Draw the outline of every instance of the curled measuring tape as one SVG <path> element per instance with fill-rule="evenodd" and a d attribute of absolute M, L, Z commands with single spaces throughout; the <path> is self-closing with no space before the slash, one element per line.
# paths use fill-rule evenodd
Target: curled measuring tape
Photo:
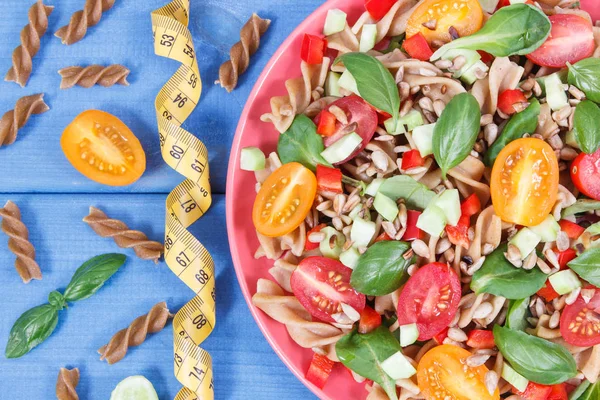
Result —
<path fill-rule="evenodd" d="M 210 335 L 216 322 L 215 309 L 215 279 L 213 259 L 204 247 L 186 228 L 200 218 L 210 206 L 212 201 L 209 180 L 208 154 L 204 144 L 181 126 L 195 108 L 201 96 L 202 85 L 192 38 L 187 26 L 189 22 L 189 0 L 175 0 L 152 13 L 152 19 L 155 54 L 181 62 L 180 67 L 159 92 L 155 103 L 162 157 L 167 164 L 186 178 L 168 196 L 166 202 L 165 259 L 169 268 L 197 295 L 179 311 L 173 320 L 174 342 L 174 373 L 183 387 L 174 400 L 214 400 L 212 361 L 210 355 L 198 346 Z"/>

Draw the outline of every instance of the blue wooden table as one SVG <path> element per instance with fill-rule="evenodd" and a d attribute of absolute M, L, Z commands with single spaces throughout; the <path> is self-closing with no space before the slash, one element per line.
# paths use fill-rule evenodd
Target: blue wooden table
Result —
<path fill-rule="evenodd" d="M 50 17 L 49 32 L 43 37 L 41 49 L 33 62 L 33 75 L 24 89 L 13 83 L 0 81 L 0 115 L 11 109 L 20 96 L 43 92 L 51 111 L 33 117 L 20 132 L 15 145 L 0 148 L 0 207 L 9 199 L 19 204 L 43 273 L 43 280 L 24 285 L 13 268 L 14 258 L 6 246 L 7 237 L 0 233 L 0 348 L 4 349 L 12 323 L 27 309 L 45 302 L 50 291 L 64 288 L 75 270 L 82 262 L 97 254 L 120 251 L 112 241 L 98 237 L 82 220 L 91 204 L 104 209 L 111 217 L 120 218 L 132 227 L 146 232 L 152 239 L 162 240 L 164 232 L 164 201 L 168 193 L 182 178 L 165 165 L 160 157 L 153 105 L 155 94 L 178 66 L 173 62 L 153 55 L 150 13 L 168 0 L 117 0 L 114 8 L 104 15 L 99 25 L 90 29 L 84 40 L 72 46 L 64 46 L 52 33 L 68 22 L 72 13 L 82 8 L 85 0 L 45 0 L 56 7 Z M 259 73 L 282 41 L 323 0 L 282 0 L 275 2 L 264 0 L 192 0 L 190 28 L 194 37 L 205 89 L 201 103 L 184 126 L 204 141 L 210 152 L 212 185 L 216 200 L 209 213 L 190 229 L 213 254 L 217 267 L 217 328 L 205 343 L 214 360 L 216 397 L 220 399 L 302 399 L 314 397 L 286 368 L 271 349 L 252 319 L 235 277 L 225 230 L 225 184 L 230 146 L 241 111 Z M 171 328 L 153 335 L 141 346 L 131 349 L 124 360 L 111 366 L 99 360 L 96 350 L 136 317 L 147 312 L 153 304 L 164 300 L 172 310 L 177 310 L 192 297 L 191 291 L 162 263 L 158 265 L 137 259 L 132 251 L 121 251 L 128 256 L 127 264 L 94 296 L 62 311 L 57 329 L 48 340 L 20 359 L 10 360 L 0 355 L 0 399 L 52 399 L 59 367 L 78 367 L 82 373 L 78 391 L 82 399 L 108 399 L 115 384 L 129 375 L 143 374 L 153 382 L 161 399 L 173 398 L 180 386 L 173 375 Z M 148 168 L 141 180 L 128 188 L 112 188 L 94 183 L 77 173 L 63 156 L 59 142 L 62 131 L 76 115 L 87 109 L 100 109 L 117 115 L 133 130 L 141 141 L 148 158 Z M 229 47 L 237 41 L 239 29 L 252 12 L 274 20 L 247 74 L 242 77 L 239 88 L 231 94 L 212 84 L 218 73 L 218 67 L 227 57 Z M 120 63 L 131 69 L 129 87 L 60 90 L 58 70 L 66 66 Z M 0 19 L 0 74 L 10 68 L 12 50 L 19 44 L 19 33 L 27 21 L 27 10 L 35 0 L 2 0 Z"/>

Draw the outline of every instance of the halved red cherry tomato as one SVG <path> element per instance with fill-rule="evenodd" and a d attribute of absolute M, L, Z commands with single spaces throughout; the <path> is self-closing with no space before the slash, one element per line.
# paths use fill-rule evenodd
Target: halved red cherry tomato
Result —
<path fill-rule="evenodd" d="M 560 296 L 555 290 L 552 286 L 549 280 L 547 280 L 544 287 L 543 286 L 540 290 L 536 293 L 547 301 L 545 302 L 549 302 L 559 297 Z"/>
<path fill-rule="evenodd" d="M 543 45 L 527 56 L 533 63 L 543 66 L 558 68 L 563 68 L 569 63 L 573 64 L 592 55 L 595 48 L 595 44 L 592 24 L 586 18 L 573 14 L 556 14 L 549 17 L 552 27 L 550 35 Z"/>
<path fill-rule="evenodd" d="M 335 115 L 324 109 L 320 114 L 319 123 L 317 129 L 318 134 L 325 137 L 330 136 L 334 134 L 337 128 L 337 119 Z"/>
<path fill-rule="evenodd" d="M 307 63 L 313 65 L 322 64 L 325 53 L 327 49 L 327 43 L 326 39 L 314 35 L 304 34 L 301 50 L 301 59 Z"/>
<path fill-rule="evenodd" d="M 435 347 L 428 351 L 420 360 L 417 369 L 417 380 L 423 396 L 429 400 L 443 400 L 447 399 L 466 400 L 496 400 L 500 399 L 498 388 L 490 395 L 485 383 L 485 377 L 489 369 L 484 365 L 469 368 L 466 361 L 473 353 L 460 347 L 448 344 Z"/>
<path fill-rule="evenodd" d="M 312 233 L 319 232 L 325 227 L 327 226 L 327 225 L 323 223 L 316 226 L 309 231 L 307 233 L 307 238 L 305 242 L 305 251 L 310 251 L 315 249 L 319 247 L 320 243 L 313 243 L 308 240 L 308 238 Z"/>
<path fill-rule="evenodd" d="M 403 44 L 404 49 L 408 54 L 412 58 L 424 61 L 429 61 L 429 60 L 433 54 L 433 52 L 428 43 L 424 35 L 420 32 L 405 40 Z"/>
<path fill-rule="evenodd" d="M 381 315 L 372 308 L 366 305 L 361 314 L 358 330 L 359 333 L 364 334 L 368 333 L 374 330 L 381 325 L 382 322 Z"/>
<path fill-rule="evenodd" d="M 403 153 L 402 162 L 401 166 L 403 170 L 407 170 L 412 168 L 419 167 L 424 165 L 424 160 L 420 154 L 419 150 L 415 149 Z"/>
<path fill-rule="evenodd" d="M 488 330 L 482 330 L 474 329 L 469 332 L 468 336 L 467 345 L 473 348 L 478 349 L 491 349 L 495 347 L 495 343 L 494 339 L 493 332 Z"/>
<path fill-rule="evenodd" d="M 254 203 L 252 216 L 255 227 L 259 233 L 271 237 L 282 236 L 296 229 L 306 217 L 312 206 L 316 194 L 317 184 L 315 175 L 307 168 L 295 161 L 284 165 L 273 172 L 262 185 Z"/>
<path fill-rule="evenodd" d="M 573 249 L 568 249 L 564 251 L 561 252 L 556 249 L 552 250 L 556 253 L 558 260 L 561 271 L 562 270 L 567 268 L 567 264 L 571 261 L 577 257 L 577 252 Z"/>
<path fill-rule="evenodd" d="M 369 13 L 375 20 L 379 20 L 385 16 L 391 8 L 396 2 L 398 0 L 365 0 L 365 8 Z"/>
<path fill-rule="evenodd" d="M 565 306 L 562 313 L 560 323 L 560 331 L 565 341 L 573 345 L 584 347 L 600 344 L 600 289 L 596 288 L 594 297 L 586 304 L 581 294 L 573 304 Z"/>
<path fill-rule="evenodd" d="M 457 311 L 461 296 L 461 285 L 458 277 L 454 270 L 446 264 L 440 263 L 431 263 L 422 267 L 414 274 L 409 279 L 401 291 L 398 302 L 398 321 L 401 326 L 416 322 L 419 334 L 418 340 L 422 341 L 429 340 L 449 325 Z"/>
<path fill-rule="evenodd" d="M 600 200 L 600 179 L 596 178 L 600 175 L 600 149 L 593 154 L 589 155 L 582 152 L 573 162 L 571 166 L 571 177 L 573 182 L 580 192 L 593 199 Z"/>
<path fill-rule="evenodd" d="M 462 202 L 461 207 L 461 216 L 465 216 L 470 217 L 480 212 L 481 210 L 481 203 L 479 198 L 474 192 Z"/>
<path fill-rule="evenodd" d="M 332 371 L 332 369 L 335 363 L 325 356 L 314 352 L 313 358 L 310 365 L 305 378 L 319 388 L 322 389 L 327 381 Z"/>
<path fill-rule="evenodd" d="M 534 226 L 540 224 L 548 215 L 554 206 L 558 193 L 559 176 L 558 161 L 554 151 L 545 141 L 535 138 L 521 138 L 513 141 L 503 148 L 496 160 L 492 169 L 491 188 L 492 202 L 496 213 L 502 220 L 525 226 Z"/>
<path fill-rule="evenodd" d="M 324 257 L 315 256 L 306 258 L 300 262 L 297 269 L 293 273 L 291 279 L 291 285 L 294 295 L 312 316 L 326 322 L 336 322 L 331 315 L 343 312 L 341 302 L 350 306 L 360 313 L 364 309 L 366 300 L 365 295 L 357 292 L 350 285 L 351 269 L 345 266 L 339 261 Z"/>
<path fill-rule="evenodd" d="M 401 240 L 408 241 L 417 239 L 421 239 L 424 233 L 417 227 L 417 223 L 418 219 L 421 214 L 421 212 L 414 210 L 407 210 L 407 227 L 405 232 Z"/>
<path fill-rule="evenodd" d="M 342 180 L 342 174 L 341 170 L 334 168 L 327 167 L 319 164 L 316 169 L 316 174 L 318 189 L 320 191 L 324 191 L 336 193 L 343 193 Z"/>
<path fill-rule="evenodd" d="M 564 219 L 559 221 L 559 225 L 560 225 L 562 231 L 565 232 L 570 239 L 578 239 L 585 230 L 586 229 L 582 227 L 577 224 L 570 221 Z"/>
<path fill-rule="evenodd" d="M 551 385 L 551 391 L 547 399 L 548 400 L 568 400 L 568 395 L 565 382 L 561 384 Z"/>
<path fill-rule="evenodd" d="M 515 105 L 518 103 L 528 102 L 524 94 L 521 90 L 517 89 L 508 89 L 499 94 L 498 101 L 498 107 L 504 114 L 511 115 L 516 113 Z"/>
<path fill-rule="evenodd" d="M 524 392 L 520 392 L 515 388 L 513 386 L 512 392 L 527 400 L 547 400 L 548 397 L 552 390 L 552 386 L 543 385 L 530 381 L 527 386 L 526 390 Z"/>

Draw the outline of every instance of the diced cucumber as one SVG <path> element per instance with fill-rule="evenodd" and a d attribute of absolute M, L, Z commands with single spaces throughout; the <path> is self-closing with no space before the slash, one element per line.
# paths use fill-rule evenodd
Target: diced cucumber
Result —
<path fill-rule="evenodd" d="M 363 206 L 362 204 L 357 204 L 350 212 L 348 215 L 351 219 L 353 219 L 357 218 L 360 211 L 362 210 Z M 365 216 L 369 215 L 368 212 Z M 364 218 L 367 219 L 371 219 L 369 218 Z"/>
<path fill-rule="evenodd" d="M 531 252 L 535 250 L 536 246 L 540 243 L 541 237 L 530 229 L 526 227 L 524 227 L 514 236 L 509 240 L 509 244 L 511 244 L 515 246 L 519 249 L 522 259 L 525 259 Z"/>
<path fill-rule="evenodd" d="M 573 130 L 572 130 L 568 132 L 567 133 L 565 137 L 565 143 L 570 146 L 574 148 L 579 149 L 579 146 L 576 139 L 575 140 L 575 135 Z"/>
<path fill-rule="evenodd" d="M 412 135 L 413 140 L 421 156 L 424 157 L 433 154 L 433 134 L 436 123 L 432 124 L 422 125 L 414 128 Z"/>
<path fill-rule="evenodd" d="M 257 171 L 265 169 L 265 155 L 259 148 L 255 147 L 246 147 L 241 150 L 240 163 L 240 169 L 248 171 Z"/>
<path fill-rule="evenodd" d="M 341 74 L 331 71 L 328 74 L 326 83 L 325 92 L 327 96 L 342 97 L 340 90 L 339 79 L 340 81 Z"/>
<path fill-rule="evenodd" d="M 384 178 L 375 178 L 367 187 L 365 190 L 365 194 L 375 197 L 378 191 L 380 186 L 382 185 L 385 180 Z"/>
<path fill-rule="evenodd" d="M 459 220 L 461 216 L 461 209 L 460 198 L 459 193 L 457 189 L 449 189 L 445 190 L 441 193 L 434 199 L 433 204 L 441 209 L 444 213 L 446 217 L 447 224 L 453 226 L 457 225 Z"/>
<path fill-rule="evenodd" d="M 328 257 L 334 259 L 338 259 L 342 251 L 342 248 L 345 243 L 345 236 L 332 227 L 327 227 L 323 228 L 319 231 L 323 233 L 327 236 L 321 242 L 319 247 L 321 252 L 323 256 Z"/>
<path fill-rule="evenodd" d="M 541 241 L 548 242 L 555 241 L 560 230 L 560 226 L 551 214 L 547 217 L 541 224 L 534 226 L 528 228 L 541 237 Z"/>
<path fill-rule="evenodd" d="M 406 133 L 406 130 L 404 125 L 400 123 L 399 119 L 394 127 L 393 118 L 390 118 L 384 121 L 385 130 L 391 135 L 398 135 Z"/>
<path fill-rule="evenodd" d="M 359 247 L 367 247 L 373 238 L 376 232 L 376 224 L 373 222 L 364 220 L 360 218 L 356 218 L 353 222 L 350 236 L 354 246 Z"/>
<path fill-rule="evenodd" d="M 446 218 L 444 211 L 435 205 L 430 203 L 419 217 L 416 226 L 420 229 L 426 232 L 432 236 L 439 237 L 442 233 L 447 223 Z"/>
<path fill-rule="evenodd" d="M 576 273 L 569 269 L 560 271 L 552 275 L 548 278 L 551 285 L 554 289 L 559 295 L 563 295 L 571 292 L 577 288 L 581 287 L 582 285 L 580 280 Z"/>
<path fill-rule="evenodd" d="M 361 255 L 355 247 L 352 247 L 347 250 L 340 253 L 339 257 L 339 261 L 343 264 L 349 268 L 354 269 L 356 266 Z"/>
<path fill-rule="evenodd" d="M 527 0 L 509 0 L 509 1 L 511 5 L 518 4 L 522 4 L 526 3 Z"/>
<path fill-rule="evenodd" d="M 463 56 L 465 59 L 465 64 L 458 70 L 453 74 L 453 78 L 460 78 L 476 63 L 481 60 L 481 56 L 478 52 L 474 50 L 462 49 L 451 49 L 443 54 L 442 59 L 447 60 L 453 61 L 456 57 Z"/>
<path fill-rule="evenodd" d="M 558 111 L 564 107 L 569 105 L 567 96 L 564 88 L 563 83 L 557 73 L 553 73 L 545 78 L 546 97 L 546 101 L 553 111 Z"/>
<path fill-rule="evenodd" d="M 393 221 L 397 216 L 399 212 L 397 203 L 393 200 L 381 193 L 377 193 L 374 200 L 373 204 L 375 209 L 382 217 L 388 221 Z"/>
<path fill-rule="evenodd" d="M 408 131 L 413 131 L 416 127 L 423 126 L 424 122 L 422 114 L 418 111 L 413 109 L 403 117 L 399 118 L 398 123 L 403 126 L 405 126 Z"/>
<path fill-rule="evenodd" d="M 339 9 L 332 9 L 328 11 L 326 19 L 324 26 L 323 35 L 328 36 L 340 32 L 344 31 L 346 24 L 347 14 Z"/>
<path fill-rule="evenodd" d="M 350 70 L 345 70 L 342 74 L 339 80 L 338 81 L 339 87 L 343 88 L 355 94 L 360 96 L 355 78 L 352 75 L 349 71 Z"/>
<path fill-rule="evenodd" d="M 332 164 L 338 163 L 348 158 L 357 148 L 362 143 L 362 139 L 357 133 L 353 132 L 344 136 L 327 148 L 322 152 L 321 151 L 321 156 L 327 161 Z"/>
<path fill-rule="evenodd" d="M 419 334 L 418 328 L 415 322 L 411 324 L 405 325 L 400 325 L 400 343 L 401 347 L 405 347 L 410 345 L 416 342 L 418 338 Z"/>
<path fill-rule="evenodd" d="M 468 84 L 472 84 L 478 79 L 476 75 L 476 70 L 478 69 L 484 72 L 488 72 L 489 68 L 486 64 L 479 60 L 472 66 L 464 72 L 460 79 L 464 82 Z"/>
<path fill-rule="evenodd" d="M 119 383 L 112 392 L 111 395 L 110 400 L 158 400 L 158 396 L 151 382 L 143 376 L 138 375 L 126 378 Z"/>
<path fill-rule="evenodd" d="M 518 390 L 521 392 L 525 391 L 529 383 L 527 379 L 518 373 L 513 369 L 504 361 L 501 375 L 503 379 L 504 379 Z"/>
<path fill-rule="evenodd" d="M 400 351 L 399 351 L 394 354 L 381 363 L 382 370 L 394 380 L 401 379 L 405 379 L 413 376 L 416 372 L 415 368 L 412 365 Z"/>
<path fill-rule="evenodd" d="M 362 28 L 361 36 L 360 41 L 359 51 L 365 53 L 374 48 L 376 43 L 377 33 L 377 24 L 365 24 Z"/>
<path fill-rule="evenodd" d="M 499 2 L 499 0 L 479 0 L 482 9 L 486 12 L 490 14 L 494 13 L 496 9 Z"/>

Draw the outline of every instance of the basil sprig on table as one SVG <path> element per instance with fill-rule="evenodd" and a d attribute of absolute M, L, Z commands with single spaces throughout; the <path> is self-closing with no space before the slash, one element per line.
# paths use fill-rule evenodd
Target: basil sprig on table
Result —
<path fill-rule="evenodd" d="M 506 319 L 505 326 L 511 329 L 515 330 L 524 331 L 528 326 L 527 317 L 531 316 L 530 315 L 529 304 L 530 299 L 528 296 L 527 298 L 515 300 L 510 300 Z"/>
<path fill-rule="evenodd" d="M 434 157 L 441 169 L 444 177 L 449 170 L 462 162 L 471 152 L 480 130 L 481 113 L 479 104 L 474 96 L 468 93 L 463 93 L 454 96 L 445 108 L 435 126 L 433 136 L 433 149 Z"/>
<path fill-rule="evenodd" d="M 584 280 L 599 288 L 600 286 L 600 268 L 598 267 L 600 264 L 600 248 L 590 248 L 568 263 L 568 266 L 580 276 Z"/>
<path fill-rule="evenodd" d="M 578 88 L 583 91 L 588 99 L 600 104 L 600 59 L 596 58 L 586 58 L 573 65 L 568 64 L 568 83 Z"/>
<path fill-rule="evenodd" d="M 288 130 L 279 136 L 277 152 L 283 164 L 296 161 L 315 172 L 317 164 L 329 166 L 330 164 L 320 155 L 324 148 L 322 137 L 318 135 L 316 126 L 311 119 L 304 115 L 298 115 Z"/>
<path fill-rule="evenodd" d="M 478 294 L 483 293 L 488 293 L 504 297 L 508 299 L 522 299 L 534 294 L 543 287 L 546 281 L 547 277 L 542 271 L 536 268 L 529 270 L 517 268 L 513 265 L 505 258 L 504 254 L 507 250 L 507 245 L 503 244 L 493 252 L 487 256 L 482 266 L 473 276 L 471 284 L 471 289 Z"/>
<path fill-rule="evenodd" d="M 539 115 L 541 108 L 539 101 L 533 97 L 530 101 L 530 105 L 524 110 L 512 116 L 503 129 L 499 136 L 489 148 L 484 157 L 484 162 L 487 166 L 492 167 L 500 151 L 509 143 L 522 137 L 526 133 L 533 133 L 537 128 Z"/>
<path fill-rule="evenodd" d="M 565 347 L 525 333 L 496 325 L 493 330 L 495 343 L 504 357 L 517 372 L 527 379 L 536 383 L 547 385 L 559 384 L 577 375 L 577 367 L 572 355 Z"/>
<path fill-rule="evenodd" d="M 600 127 L 599 123 L 600 119 L 600 108 L 593 102 L 589 100 L 585 100 L 578 104 L 575 110 L 573 122 L 573 131 L 576 142 L 583 152 L 587 154 L 592 154 L 596 152 L 600 146 Z"/>
<path fill-rule="evenodd" d="M 397 202 L 400 198 L 404 199 L 406 205 L 410 208 L 425 209 L 435 196 L 435 193 L 426 186 L 408 175 L 398 175 L 385 180 L 377 191 Z"/>
<path fill-rule="evenodd" d="M 106 254 L 92 258 L 82 265 L 75 273 L 71 281 L 63 294 L 57 291 L 51 292 L 48 298 L 48 304 L 37 306 L 23 313 L 16 321 L 11 330 L 5 352 L 6 358 L 18 358 L 26 354 L 49 337 L 55 329 L 58 322 L 58 313 L 67 306 L 67 302 L 75 302 L 89 297 L 102 287 L 107 280 L 124 264 L 126 257 L 121 254 Z"/>
<path fill-rule="evenodd" d="M 391 293 L 397 289 L 408 280 L 408 276 L 407 269 L 415 260 L 414 256 L 406 259 L 402 256 L 411 248 L 408 243 L 400 241 L 383 241 L 374 244 L 360 257 L 357 264 L 352 273 L 350 282 L 353 288 L 361 293 L 372 296 L 380 296 Z"/>
<path fill-rule="evenodd" d="M 373 57 L 364 53 L 346 53 L 337 58 L 334 65 L 341 61 L 354 78 L 361 97 L 367 102 L 376 108 L 391 114 L 394 119 L 394 125 L 398 118 L 400 106 L 400 98 L 398 88 L 394 78 L 390 72 L 380 61 Z"/>
<path fill-rule="evenodd" d="M 454 49 L 460 49 L 483 50 L 497 57 L 516 55 L 525 55 L 531 53 L 543 44 L 551 31 L 551 23 L 547 16 L 538 8 L 524 4 L 515 4 L 496 11 L 479 31 L 473 34 L 453 41 L 443 46 L 432 55 L 431 60 L 436 60 L 442 57 L 447 50 Z"/>
<path fill-rule="evenodd" d="M 399 342 L 389 331 L 388 327 L 382 325 L 375 330 L 367 334 L 359 334 L 354 331 L 343 337 L 336 344 L 336 353 L 343 365 L 360 375 L 377 383 L 384 389 L 391 400 L 397 400 L 395 381 L 390 377 L 386 373 L 381 366 L 382 362 L 397 352 L 401 350 Z"/>

